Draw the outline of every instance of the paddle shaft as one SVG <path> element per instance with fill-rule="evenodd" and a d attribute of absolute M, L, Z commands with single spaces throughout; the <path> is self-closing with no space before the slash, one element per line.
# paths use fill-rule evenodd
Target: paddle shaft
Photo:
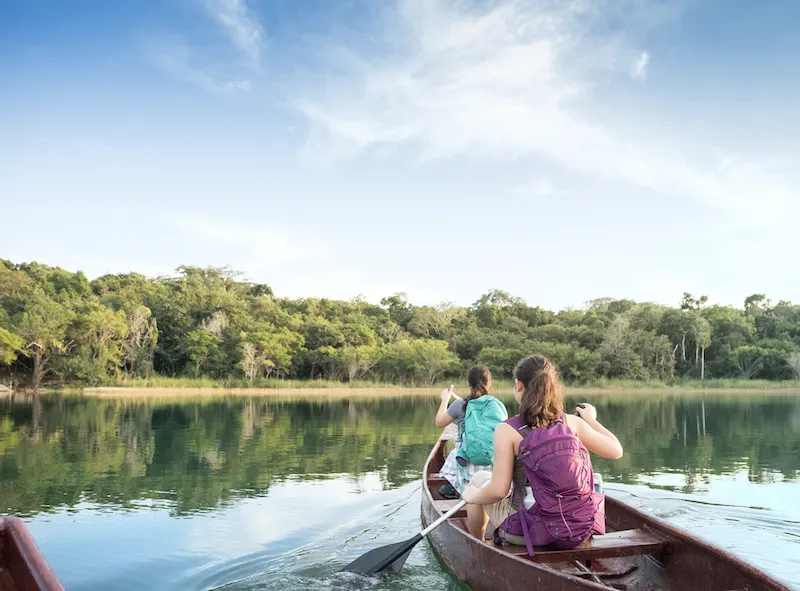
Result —
<path fill-rule="evenodd" d="M 455 505 L 455 506 L 432 523 L 426 528 L 421 531 L 419 535 L 423 537 L 427 536 L 431 531 L 437 527 L 442 523 L 447 520 L 460 510 L 466 505 L 466 501 L 462 500 Z"/>
<path fill-rule="evenodd" d="M 461 500 L 452 508 L 420 532 L 419 536 L 424 537 L 434 529 L 453 516 L 467 504 L 466 500 Z M 489 485 L 491 481 L 490 479 L 486 480 L 477 488 L 482 489 Z"/>
<path fill-rule="evenodd" d="M 414 546 L 437 527 L 453 516 L 466 505 L 466 501 L 461 500 L 448 511 L 415 536 L 406 541 L 385 546 L 371 550 L 348 565 L 344 570 L 370 576 L 387 570 L 396 572 L 401 568 Z M 478 488 L 483 488 L 489 484 L 490 479 L 486 479 Z"/>

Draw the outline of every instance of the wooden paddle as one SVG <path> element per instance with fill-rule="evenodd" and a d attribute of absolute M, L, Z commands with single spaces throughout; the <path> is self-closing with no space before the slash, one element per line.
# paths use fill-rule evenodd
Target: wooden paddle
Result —
<path fill-rule="evenodd" d="M 413 548 L 419 542 L 433 530 L 455 514 L 467 504 L 462 500 L 451 509 L 427 527 L 413 537 L 405 541 L 377 548 L 366 553 L 341 570 L 371 576 L 384 572 L 396 573 L 401 569 Z M 483 488 L 489 484 L 490 480 L 486 480 L 479 488 Z"/>

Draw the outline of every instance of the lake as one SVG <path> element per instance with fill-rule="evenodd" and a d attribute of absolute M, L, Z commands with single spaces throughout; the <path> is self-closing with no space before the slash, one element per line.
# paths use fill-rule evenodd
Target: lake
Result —
<path fill-rule="evenodd" d="M 22 516 L 48 561 L 68 590 L 187 589 L 268 590 L 341 588 L 333 573 L 368 549 L 407 538 L 419 529 L 420 469 L 440 431 L 433 424 L 439 393 L 428 396 L 291 399 L 270 397 L 162 398 L 95 398 L 77 395 L 49 395 L 0 399 L 0 512 Z M 785 394 L 751 395 L 637 394 L 581 394 L 598 407 L 599 420 L 617 434 L 625 449 L 624 459 L 614 462 L 593 458 L 595 469 L 603 474 L 606 492 L 720 545 L 800 590 L 800 396 Z M 378 583 L 370 589 L 464 589 L 426 544 L 421 542 L 397 577 Z"/>

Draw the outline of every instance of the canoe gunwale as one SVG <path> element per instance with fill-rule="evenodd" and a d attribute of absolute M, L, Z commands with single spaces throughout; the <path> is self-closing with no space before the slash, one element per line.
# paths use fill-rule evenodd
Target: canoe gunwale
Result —
<path fill-rule="evenodd" d="M 0 516 L 0 566 L 11 578 L 17 588 L 26 591 L 65 591 L 40 551 L 24 523 L 20 518 L 13 516 Z"/>

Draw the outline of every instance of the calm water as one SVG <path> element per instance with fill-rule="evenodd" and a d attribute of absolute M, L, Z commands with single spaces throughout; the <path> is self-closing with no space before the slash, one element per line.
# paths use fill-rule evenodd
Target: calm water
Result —
<path fill-rule="evenodd" d="M 0 399 L 0 511 L 23 516 L 46 557 L 68 590 L 106 589 L 340 589 L 346 586 L 334 573 L 367 549 L 406 538 L 419 529 L 420 469 L 439 431 L 432 425 L 438 396 L 429 398 L 358 399 L 347 401 L 298 401 L 263 398 L 227 398 L 185 401 L 92 399 L 76 396 Z M 601 421 L 617 433 L 625 448 L 625 457 L 616 463 L 595 459 L 595 468 L 603 473 L 607 491 L 740 555 L 800 590 L 800 396 L 637 396 L 587 396 L 598 408 Z M 416 548 L 403 571 L 393 579 L 372 584 L 371 589 L 463 589 L 424 542 Z"/>

